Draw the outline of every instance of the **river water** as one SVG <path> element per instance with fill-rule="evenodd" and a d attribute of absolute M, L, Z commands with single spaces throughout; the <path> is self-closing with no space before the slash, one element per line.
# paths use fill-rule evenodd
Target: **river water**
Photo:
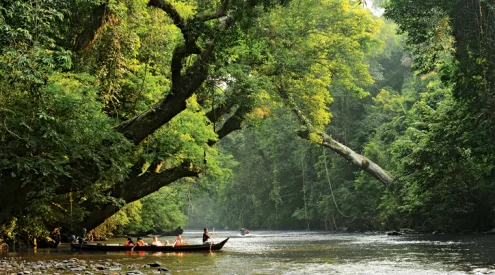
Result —
<path fill-rule="evenodd" d="M 388 236 L 384 234 L 349 234 L 318 232 L 270 231 L 252 231 L 249 236 L 242 236 L 233 231 L 221 231 L 214 234 L 213 241 L 219 241 L 230 236 L 230 239 L 221 251 L 209 253 L 198 252 L 182 253 L 138 253 L 128 254 L 124 252 L 92 253 L 71 251 L 68 246 L 63 244 L 56 249 L 40 249 L 36 252 L 30 251 L 8 253 L 7 257 L 18 257 L 26 261 L 75 258 L 89 261 L 102 259 L 119 262 L 125 265 L 139 266 L 152 262 L 158 262 L 170 270 L 169 274 L 495 274 L 495 235 L 414 235 Z M 185 240 L 191 243 L 200 243 L 202 231 L 186 231 L 183 236 Z M 173 241 L 173 237 L 162 237 L 161 241 L 168 240 Z M 123 238 L 112 242 L 124 242 Z M 144 241 L 151 242 L 147 237 Z"/>

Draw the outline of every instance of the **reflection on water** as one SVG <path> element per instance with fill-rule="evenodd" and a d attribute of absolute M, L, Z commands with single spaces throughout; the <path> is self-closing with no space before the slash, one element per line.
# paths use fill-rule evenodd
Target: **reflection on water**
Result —
<path fill-rule="evenodd" d="M 170 274 L 379 274 L 495 274 L 495 236 L 479 235 L 417 235 L 387 236 L 383 234 L 334 234 L 322 232 L 253 231 L 249 236 L 241 236 L 236 232 L 216 231 L 214 237 L 214 241 L 220 241 L 227 237 L 231 238 L 221 251 L 192 253 L 139 252 L 83 253 L 70 250 L 66 244 L 57 249 L 39 250 L 35 253 L 31 252 L 19 252 L 6 254 L 30 260 L 61 259 L 77 258 L 92 261 L 104 259 L 118 261 L 124 265 L 140 265 L 157 261 L 170 270 Z M 193 243 L 201 243 L 202 231 L 186 231 L 183 236 L 186 241 Z M 114 240 L 114 242 L 123 242 L 123 240 Z M 151 238 L 144 241 L 151 242 Z"/>

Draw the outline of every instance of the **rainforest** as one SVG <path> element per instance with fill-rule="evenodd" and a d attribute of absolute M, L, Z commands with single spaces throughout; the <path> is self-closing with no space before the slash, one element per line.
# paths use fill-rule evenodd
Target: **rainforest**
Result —
<path fill-rule="evenodd" d="M 495 225 L 495 3 L 491 0 L 391 0 L 379 1 L 327 0 L 2 0 L 0 8 L 0 247 L 32 246 L 41 241 L 52 241 L 87 228 L 90 238 L 101 239 L 133 233 L 160 233 L 183 227 L 200 228 L 298 229 L 340 231 L 377 231 L 404 228 L 424 232 L 474 233 L 490 231 Z"/>

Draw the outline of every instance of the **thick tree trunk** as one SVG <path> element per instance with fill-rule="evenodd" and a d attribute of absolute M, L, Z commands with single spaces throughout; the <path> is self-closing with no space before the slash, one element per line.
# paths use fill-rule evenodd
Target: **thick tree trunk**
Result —
<path fill-rule="evenodd" d="M 187 107 L 187 99 L 193 95 L 204 82 L 208 74 L 208 66 L 212 59 L 216 36 L 234 23 L 234 16 L 228 16 L 226 12 L 229 1 L 224 0 L 219 11 L 208 15 L 204 15 L 188 21 L 184 20 L 171 4 L 162 0 L 150 0 L 148 4 L 156 7 L 166 12 L 183 34 L 184 40 L 182 44 L 177 46 L 173 54 L 171 67 L 172 77 L 172 83 L 171 92 L 155 106 L 151 109 L 118 125 L 116 129 L 137 145 L 143 140 L 169 121 Z M 197 177 L 201 171 L 197 168 L 185 165 L 165 170 L 161 174 L 151 170 L 140 176 L 141 170 L 138 164 L 134 166 L 125 182 L 116 184 L 111 190 L 107 190 L 113 197 L 122 199 L 127 203 L 137 200 L 158 190 L 162 187 L 184 177 Z M 76 51 L 86 49 L 96 37 L 97 32 L 103 25 L 108 14 L 106 4 L 94 8 L 94 14 L 86 26 L 86 30 L 76 39 L 73 49 Z M 99 225 L 119 209 L 114 203 L 106 203 L 102 205 L 88 205 L 88 210 L 93 210 L 80 226 L 92 229 Z M 200 49 L 196 44 L 198 28 L 189 28 L 188 22 L 196 23 L 220 18 L 217 31 L 205 44 L 204 49 Z M 235 113 L 218 132 L 220 139 L 235 130 L 240 129 L 240 123 L 244 114 Z M 7 207 L 14 205 L 23 210 L 30 202 L 22 201 L 6 200 L 0 219 L 0 225 L 12 217 L 13 210 Z M 81 169 L 80 176 L 92 183 L 96 182 L 98 175 L 91 173 L 92 169 Z M 184 59 L 196 54 L 194 64 L 183 70 Z M 62 192 L 67 191 L 72 182 L 68 180 L 56 187 Z M 85 189 L 77 186 L 73 191 L 79 192 Z M 34 189 L 22 190 L 22 195 Z M 23 185 L 19 183 L 12 183 L 17 187 Z M 213 145 L 216 141 L 212 141 L 209 145 Z"/>
<path fill-rule="evenodd" d="M 124 183 L 117 184 L 113 189 L 111 195 L 113 197 L 123 199 L 126 204 L 137 200 L 159 190 L 159 189 L 172 183 L 179 179 L 186 177 L 198 177 L 201 171 L 198 167 L 193 167 L 192 164 L 184 163 L 183 165 L 171 168 L 159 173 L 153 171 L 149 171 L 140 176 L 141 172 L 140 167 L 135 167 L 133 168 L 128 180 Z M 84 220 L 79 226 L 82 228 L 92 229 L 103 223 L 108 218 L 117 212 L 124 205 L 118 206 L 112 203 L 108 203 L 101 205 L 88 205 L 87 208 L 93 210 Z"/>
<path fill-rule="evenodd" d="M 148 136 L 181 112 L 186 109 L 186 96 L 175 96 L 171 94 L 161 101 L 153 108 L 131 119 L 120 124 L 116 129 L 120 132 L 127 138 L 133 141 L 137 145 Z"/>
<path fill-rule="evenodd" d="M 192 164 L 184 163 L 183 165 L 168 169 L 161 172 L 157 172 L 151 169 L 144 174 L 140 176 L 142 172 L 139 164 L 133 167 L 128 180 L 123 183 L 119 183 L 112 189 L 111 194 L 112 197 L 123 199 L 125 203 L 129 203 L 138 200 L 143 197 L 159 190 L 159 189 L 172 183 L 179 179 L 186 177 L 198 177 L 201 171 L 200 168 L 192 166 Z M 99 225 L 122 208 L 112 203 L 106 203 L 102 205 L 95 205 L 90 203 L 87 208 L 92 210 L 90 214 L 79 226 L 82 228 L 92 229 Z M 240 129 L 239 117 L 243 117 L 246 110 L 238 109 L 217 132 L 220 139 L 232 132 Z M 210 141 L 208 145 L 213 146 L 218 141 Z"/>
<path fill-rule="evenodd" d="M 127 181 L 117 184 L 111 191 L 111 196 L 115 198 L 123 199 L 125 203 L 129 203 L 138 200 L 143 197 L 159 190 L 159 189 L 172 183 L 179 179 L 186 177 L 198 177 L 201 171 L 199 167 L 195 167 L 188 163 L 159 172 L 150 169 L 142 175 L 141 165 L 134 165 Z M 118 211 L 123 206 L 118 206 L 112 203 L 106 203 L 102 205 L 95 205 L 91 203 L 86 208 L 92 210 L 89 216 L 85 218 L 84 222 L 79 225 L 82 228 L 92 229 L 99 225 Z M 207 145 L 212 146 L 224 137 L 237 130 L 241 129 L 240 125 L 244 117 L 251 109 L 246 107 L 242 107 L 236 109 L 233 113 L 217 131 L 219 137 L 218 140 L 212 140 Z M 217 116 L 217 121 L 224 116 Z M 234 105 L 229 108 L 235 109 Z M 222 115 L 227 115 L 227 111 Z"/>
<path fill-rule="evenodd" d="M 137 116 L 121 123 L 115 128 L 136 145 L 164 125 L 181 112 L 187 108 L 187 100 L 198 90 L 205 80 L 208 74 L 208 66 L 212 59 L 214 46 L 215 48 L 214 38 L 207 42 L 204 49 L 200 49 L 196 44 L 197 36 L 194 29 L 190 29 L 186 20 L 182 18 L 174 6 L 164 0 L 150 0 L 148 4 L 164 11 L 181 31 L 184 38 L 183 44 L 177 46 L 174 52 L 171 65 L 172 79 L 171 91 L 168 95 L 152 108 Z M 127 203 L 135 201 L 158 190 L 163 187 L 179 179 L 186 177 L 197 177 L 200 173 L 200 169 L 189 164 L 168 169 L 162 172 L 150 170 L 141 176 L 141 166 L 136 164 L 131 170 L 127 180 L 114 186 L 110 192 L 112 197 L 121 199 Z M 93 210 L 80 226 L 88 229 L 92 229 L 99 225 L 121 208 L 113 203 L 106 203 L 102 205 L 89 204 L 87 208 Z M 217 132 L 220 139 L 229 133 L 240 128 L 239 115 L 227 120 L 228 123 Z M 219 11 L 215 13 L 199 17 L 195 20 L 204 21 L 225 17 L 228 1 L 225 0 Z M 183 68 L 184 60 L 193 54 L 197 56 L 193 65 L 184 70 Z M 92 30 L 104 23 L 100 15 L 101 8 L 96 9 L 95 21 L 101 24 L 90 24 Z M 219 24 L 218 34 L 232 24 L 231 19 L 228 23 Z M 88 38 L 94 37 L 95 32 L 89 32 Z M 78 48 L 83 48 L 86 43 L 80 42 Z M 90 41 L 91 39 L 81 37 L 81 41 Z M 213 145 L 217 141 L 212 141 L 208 144 Z"/>
<path fill-rule="evenodd" d="M 82 50 L 86 50 L 90 47 L 92 42 L 93 42 L 98 31 L 104 24 L 106 19 L 110 13 L 109 9 L 108 9 L 106 4 L 102 4 L 93 9 L 92 15 L 90 19 L 85 26 L 83 32 L 78 35 L 76 39 L 72 50 L 75 52 Z"/>

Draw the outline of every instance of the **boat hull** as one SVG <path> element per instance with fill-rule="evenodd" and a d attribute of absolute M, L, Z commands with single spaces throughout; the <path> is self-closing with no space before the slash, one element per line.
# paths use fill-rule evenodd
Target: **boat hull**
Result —
<path fill-rule="evenodd" d="M 156 246 L 152 245 L 148 246 L 128 246 L 117 244 L 84 244 L 72 243 L 71 246 L 73 250 L 96 251 L 141 251 L 164 252 L 169 252 L 182 251 L 180 252 L 189 251 L 201 251 L 220 250 L 230 238 L 228 238 L 219 243 L 216 243 L 212 245 L 208 244 L 193 245 L 169 246 Z"/>

